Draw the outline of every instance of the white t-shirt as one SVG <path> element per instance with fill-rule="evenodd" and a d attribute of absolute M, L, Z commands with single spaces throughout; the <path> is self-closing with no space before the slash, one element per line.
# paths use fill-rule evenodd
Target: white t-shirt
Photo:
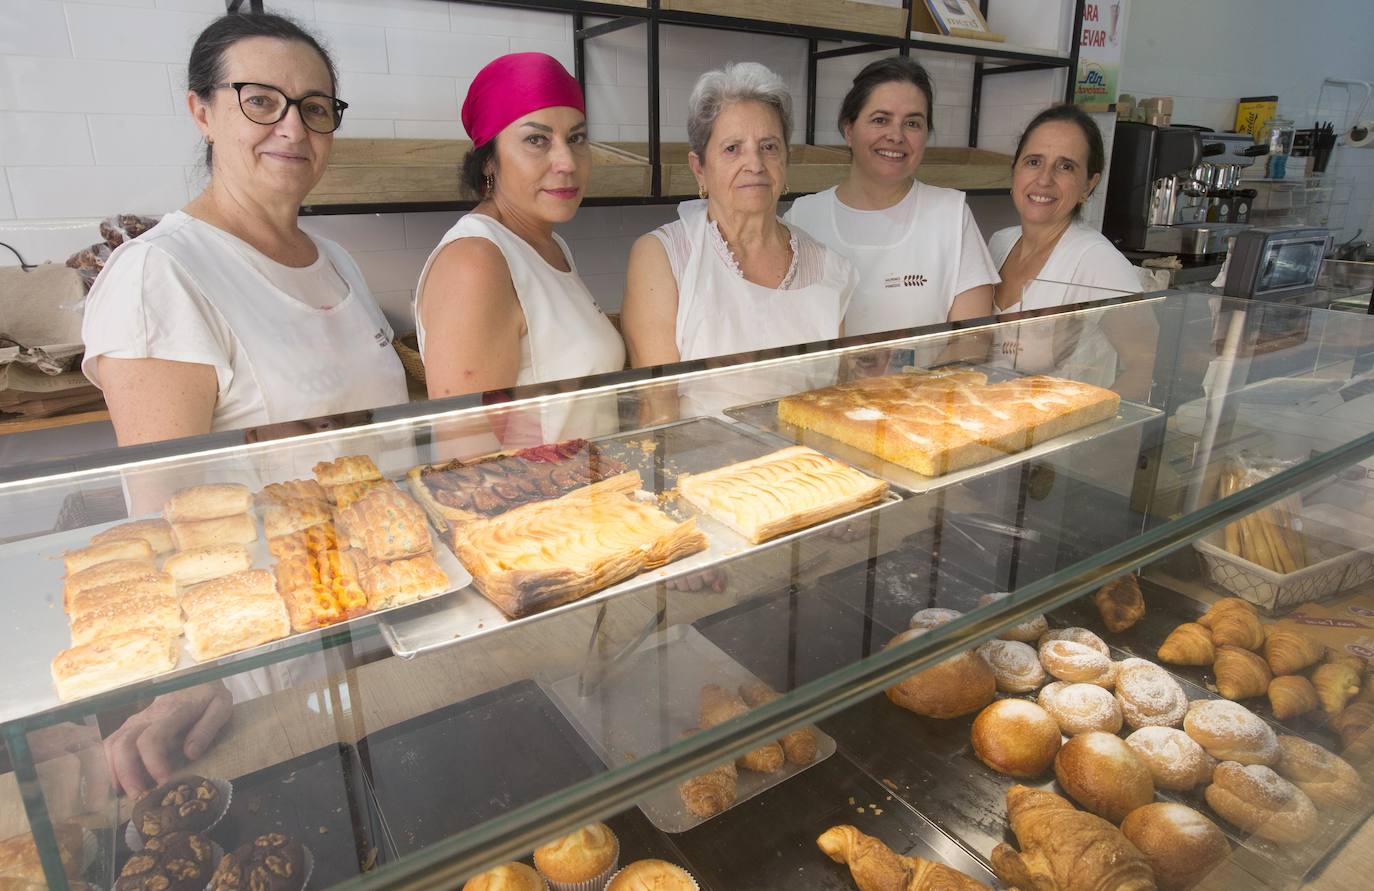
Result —
<path fill-rule="evenodd" d="M 225 231 L 180 211 L 169 214 L 146 234 L 116 249 L 89 294 L 83 321 L 84 373 L 100 387 L 96 357 L 151 358 L 209 365 L 217 372 L 218 394 L 210 428 L 214 431 L 238 429 L 402 403 L 408 399 L 404 371 L 391 345 L 393 333 L 352 258 L 335 243 L 312 235 L 320 258 L 306 268 L 282 266 Z"/>

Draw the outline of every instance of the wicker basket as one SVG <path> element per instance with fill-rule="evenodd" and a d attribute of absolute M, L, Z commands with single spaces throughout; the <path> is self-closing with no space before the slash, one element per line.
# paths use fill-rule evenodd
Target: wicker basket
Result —
<path fill-rule="evenodd" d="M 424 385 L 426 381 L 423 359 L 419 351 L 417 335 L 414 331 L 396 338 L 392 344 L 402 363 L 408 376 L 420 385 Z"/>
<path fill-rule="evenodd" d="M 1374 554 L 1369 547 L 1358 550 L 1340 542 L 1340 534 L 1327 534 L 1319 525 L 1306 521 L 1302 535 L 1306 539 L 1309 553 L 1322 559 L 1295 572 L 1280 574 L 1224 550 L 1222 533 L 1217 531 L 1194 543 L 1213 583 L 1229 592 L 1271 612 L 1283 611 L 1302 603 L 1328 598 L 1374 578 Z"/>

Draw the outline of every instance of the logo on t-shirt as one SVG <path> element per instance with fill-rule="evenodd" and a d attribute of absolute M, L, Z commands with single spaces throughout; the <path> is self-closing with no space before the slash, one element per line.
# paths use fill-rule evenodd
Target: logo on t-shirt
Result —
<path fill-rule="evenodd" d="M 374 334 L 374 338 L 378 343 L 380 347 L 384 348 L 390 346 L 390 341 L 384 328 L 379 328 L 377 332 Z"/>
<path fill-rule="evenodd" d="M 908 274 L 904 275 L 895 275 L 886 277 L 884 281 L 884 288 L 894 288 L 917 287 L 923 286 L 927 283 L 927 279 L 924 275 L 916 274 Z"/>

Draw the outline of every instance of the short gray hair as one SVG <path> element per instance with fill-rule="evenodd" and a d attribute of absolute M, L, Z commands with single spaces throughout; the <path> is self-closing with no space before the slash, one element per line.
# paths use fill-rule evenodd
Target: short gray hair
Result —
<path fill-rule="evenodd" d="M 784 144 L 790 147 L 790 133 L 792 125 L 792 98 L 782 78 L 763 65 L 755 62 L 728 63 L 724 68 L 707 72 L 699 78 L 690 96 L 687 126 L 690 147 L 699 157 L 703 157 L 716 120 L 725 106 L 738 102 L 751 101 L 762 103 L 777 113 L 781 121 Z"/>

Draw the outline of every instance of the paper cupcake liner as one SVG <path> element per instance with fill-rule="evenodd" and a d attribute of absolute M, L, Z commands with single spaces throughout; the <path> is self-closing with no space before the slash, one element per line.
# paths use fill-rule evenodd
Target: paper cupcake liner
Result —
<path fill-rule="evenodd" d="M 82 827 L 82 841 L 79 864 L 78 875 L 84 875 L 97 860 L 101 849 L 99 838 L 90 829 Z"/>
<path fill-rule="evenodd" d="M 223 804 L 220 813 L 205 828 L 197 831 L 203 834 L 207 834 L 226 816 L 232 801 L 232 784 L 227 780 L 207 778 L 219 791 Z M 125 834 L 125 843 L 131 852 L 137 852 L 142 850 L 144 846 L 144 839 L 131 818 L 126 825 Z"/>
<path fill-rule="evenodd" d="M 689 871 L 677 864 L 673 864 L 686 873 L 693 886 L 694 891 L 700 891 L 700 886 L 697 880 Z M 609 887 L 625 868 L 618 870 L 607 879 L 606 886 Z M 668 863 L 672 861 L 664 861 Z"/>
<path fill-rule="evenodd" d="M 605 887 L 613 876 L 617 873 L 619 865 L 620 845 L 618 838 L 612 830 L 611 836 L 615 843 L 615 852 L 608 867 L 600 874 L 592 878 L 577 882 L 558 882 L 540 871 L 541 877 L 550 891 L 604 891 Z"/>

